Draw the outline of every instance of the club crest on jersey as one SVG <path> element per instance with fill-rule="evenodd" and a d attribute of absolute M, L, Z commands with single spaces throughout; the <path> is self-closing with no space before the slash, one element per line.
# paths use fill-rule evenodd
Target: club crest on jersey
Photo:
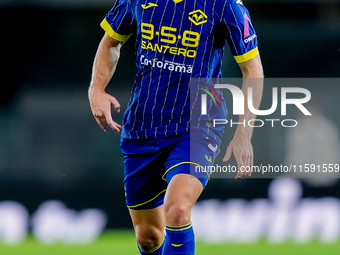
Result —
<path fill-rule="evenodd" d="M 201 25 L 207 22 L 207 16 L 203 11 L 199 10 L 194 10 L 196 11 L 193 11 L 189 13 L 189 17 L 188 17 L 190 21 L 194 24 L 198 26 L 199 25 Z"/>

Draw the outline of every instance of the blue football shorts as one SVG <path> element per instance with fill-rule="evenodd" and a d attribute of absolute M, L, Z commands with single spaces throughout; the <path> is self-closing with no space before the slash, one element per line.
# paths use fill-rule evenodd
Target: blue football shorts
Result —
<path fill-rule="evenodd" d="M 178 174 L 189 174 L 199 179 L 204 189 L 210 177 L 209 170 L 219 152 L 219 146 L 218 142 L 201 130 L 197 130 L 176 136 L 164 138 L 148 139 L 122 139 L 121 144 L 121 149 L 124 156 L 124 182 L 127 208 L 138 210 L 151 209 L 162 205 L 167 187 L 173 177 Z"/>

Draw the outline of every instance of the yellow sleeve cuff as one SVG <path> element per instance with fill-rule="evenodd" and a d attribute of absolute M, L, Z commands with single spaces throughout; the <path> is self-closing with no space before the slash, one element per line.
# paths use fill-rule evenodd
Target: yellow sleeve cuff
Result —
<path fill-rule="evenodd" d="M 110 37 L 117 40 L 121 42 L 125 42 L 131 35 L 132 34 L 126 35 L 121 35 L 115 32 L 105 18 L 101 23 L 100 25 Z"/>
<path fill-rule="evenodd" d="M 250 60 L 256 56 L 259 55 L 258 47 L 257 47 L 252 50 L 242 55 L 234 56 L 235 59 L 237 63 L 242 63 Z"/>

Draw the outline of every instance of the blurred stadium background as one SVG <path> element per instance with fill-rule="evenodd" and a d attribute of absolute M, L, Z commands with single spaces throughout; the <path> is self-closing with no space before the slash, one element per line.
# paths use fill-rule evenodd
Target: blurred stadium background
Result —
<path fill-rule="evenodd" d="M 101 132 L 91 114 L 87 98 L 87 90 L 90 79 L 92 62 L 99 42 L 103 34 L 99 24 L 115 0 L 0 0 L 1 56 L 0 129 L 0 254 L 40 254 L 69 252 L 75 254 L 136 254 L 129 215 L 124 203 L 123 176 L 123 158 L 119 149 L 119 135 L 113 132 Z M 337 254 L 340 235 L 340 187 L 339 176 L 335 176 L 331 182 L 312 182 L 300 179 L 273 182 L 270 178 L 238 181 L 221 178 L 212 180 L 202 196 L 194 212 L 194 220 L 203 216 L 207 225 L 197 226 L 198 238 L 211 244 L 199 243 L 200 254 L 212 253 L 221 254 L 245 254 L 250 251 L 263 254 L 299 254 L 303 252 L 310 254 Z M 340 76 L 340 0 L 243 0 L 250 12 L 258 34 L 260 49 L 266 77 L 299 78 L 335 78 Z M 283 128 L 257 130 L 254 137 L 256 163 L 279 165 L 293 159 L 286 152 L 291 145 Z M 108 92 L 116 97 L 125 109 L 134 75 L 134 38 L 130 38 L 123 48 L 119 65 Z M 332 148 L 337 152 L 340 117 L 338 113 L 340 88 L 333 86 L 330 92 L 317 100 L 315 105 L 330 124 L 335 144 Z M 224 61 L 224 77 L 240 77 L 240 71 L 227 49 Z M 218 228 L 221 220 L 228 217 L 234 230 L 226 231 Z M 103 229 L 106 233 L 88 249 L 84 246 L 78 246 L 96 239 Z M 47 248 L 40 243 L 69 243 L 67 247 L 55 245 Z M 264 212 L 278 220 L 273 224 L 262 217 Z M 252 217 L 256 217 L 258 225 L 245 226 Z M 293 246 L 294 241 L 309 244 L 299 248 Z M 17 244 L 24 240 L 24 244 L 8 247 L 4 243 Z M 326 247 L 317 245 L 321 242 L 333 244 Z M 335 153 L 336 163 L 339 163 L 340 153 Z M 115 114 L 116 119 L 122 119 L 122 114 Z M 270 95 L 263 103 L 270 104 Z M 226 147 L 226 142 L 222 147 L 222 153 Z M 232 135 L 226 134 L 226 141 Z M 77 244 L 73 250 L 70 244 Z M 267 243 L 277 243 L 273 247 Z"/>

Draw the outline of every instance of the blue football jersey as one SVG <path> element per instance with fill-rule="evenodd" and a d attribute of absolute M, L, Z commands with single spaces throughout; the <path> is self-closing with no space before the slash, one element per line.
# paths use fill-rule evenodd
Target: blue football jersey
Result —
<path fill-rule="evenodd" d="M 208 132 L 214 131 L 210 124 L 197 125 L 192 123 L 200 123 L 214 119 L 226 119 L 227 111 L 222 92 L 218 89 L 214 89 L 209 79 L 222 77 L 221 68 L 225 44 L 227 43 L 238 64 L 247 61 L 258 55 L 257 37 L 248 12 L 241 0 L 197 0 L 193 1 L 181 0 L 118 0 L 100 25 L 114 39 L 124 42 L 132 33 L 136 33 L 136 43 L 135 47 L 136 59 L 136 74 L 131 94 L 131 98 L 123 118 L 123 124 L 122 137 L 130 139 L 153 138 L 166 137 L 181 134 L 189 130 L 200 126 Z M 199 108 L 201 93 L 209 93 L 208 101 L 208 113 L 205 117 L 191 112 L 194 107 Z M 221 132 L 215 132 L 220 137 Z M 195 80 L 201 82 L 191 83 Z"/>

